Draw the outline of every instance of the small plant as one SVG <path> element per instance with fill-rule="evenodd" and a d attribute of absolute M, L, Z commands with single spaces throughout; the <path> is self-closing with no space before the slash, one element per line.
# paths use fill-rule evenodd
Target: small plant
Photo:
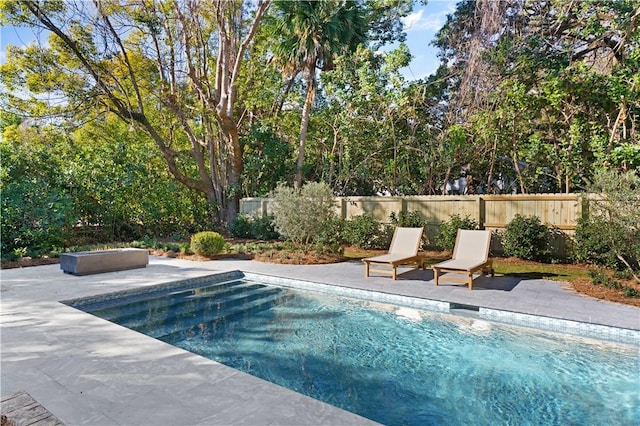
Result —
<path fill-rule="evenodd" d="M 225 244 L 225 240 L 219 233 L 210 231 L 204 231 L 193 235 L 191 238 L 191 242 L 190 247 L 193 252 L 199 255 L 209 257 L 220 253 L 223 251 Z"/>
<path fill-rule="evenodd" d="M 599 270 L 589 270 L 588 274 L 592 281 L 594 285 L 601 285 L 608 281 L 608 277 L 607 276 L 602 270 L 598 269 Z"/>
<path fill-rule="evenodd" d="M 167 243 L 162 246 L 162 248 L 163 250 L 168 251 L 179 252 L 181 249 L 181 245 L 177 243 Z"/>
<path fill-rule="evenodd" d="M 633 277 L 632 273 L 628 270 L 615 270 L 613 274 L 615 278 L 621 279 L 624 280 L 629 280 L 633 278 Z"/>
<path fill-rule="evenodd" d="M 543 261 L 547 259 L 551 253 L 549 241 L 549 232 L 546 226 L 542 224 L 539 218 L 534 216 L 527 217 L 517 214 L 506 226 L 503 234 L 504 248 L 505 255 L 517 257 L 526 260 Z"/>
<path fill-rule="evenodd" d="M 602 285 L 607 288 L 617 290 L 630 288 L 631 287 L 624 286 L 618 281 L 612 278 L 608 275 L 602 270 L 589 270 L 589 275 L 595 285 Z"/>
<path fill-rule="evenodd" d="M 15 259 L 19 259 L 25 257 L 27 254 L 27 248 L 25 247 L 21 247 L 13 249 L 13 255 Z"/>
<path fill-rule="evenodd" d="M 635 288 L 627 286 L 625 286 L 624 291 L 624 293 L 625 297 L 634 298 L 640 298 L 640 291 Z"/>
<path fill-rule="evenodd" d="M 468 216 L 462 217 L 457 214 L 453 214 L 449 220 L 441 223 L 439 227 L 439 233 L 436 240 L 437 245 L 444 250 L 453 251 L 454 248 L 458 230 L 463 229 L 473 230 L 478 228 L 478 223 L 473 219 Z"/>

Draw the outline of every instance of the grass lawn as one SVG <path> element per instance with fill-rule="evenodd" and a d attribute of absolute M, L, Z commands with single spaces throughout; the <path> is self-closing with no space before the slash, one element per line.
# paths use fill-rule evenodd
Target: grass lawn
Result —
<path fill-rule="evenodd" d="M 515 258 L 507 258 L 493 257 L 495 274 L 508 275 L 526 278 L 533 278 L 572 282 L 576 280 L 589 279 L 589 266 L 585 265 L 563 264 L 549 264 L 527 261 Z M 364 250 L 351 247 L 345 248 L 344 256 L 351 260 L 358 260 L 366 257 L 373 256 L 384 253 L 384 251 L 376 250 Z M 427 251 L 426 265 L 429 266 L 439 262 L 450 258 L 450 253 L 442 251 Z"/>

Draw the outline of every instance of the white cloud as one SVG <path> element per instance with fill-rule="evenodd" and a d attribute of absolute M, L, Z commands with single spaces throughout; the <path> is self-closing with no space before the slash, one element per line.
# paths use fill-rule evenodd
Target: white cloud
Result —
<path fill-rule="evenodd" d="M 438 7 L 440 10 L 430 13 L 425 14 L 424 11 L 430 9 L 430 7 L 422 8 L 402 19 L 404 30 L 408 32 L 413 31 L 430 31 L 435 32 L 441 29 L 446 21 L 447 15 L 455 11 L 455 2 L 451 1 L 448 1 L 445 8 Z M 445 2 L 441 2 L 438 6 L 440 6 Z"/>
<path fill-rule="evenodd" d="M 420 21 L 422 19 L 423 11 L 422 9 L 418 11 L 413 13 L 403 18 L 402 19 L 403 25 L 405 30 L 409 30 L 414 28 Z"/>

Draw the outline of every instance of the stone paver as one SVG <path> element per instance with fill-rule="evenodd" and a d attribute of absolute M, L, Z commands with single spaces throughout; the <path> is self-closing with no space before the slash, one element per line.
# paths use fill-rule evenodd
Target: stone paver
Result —
<path fill-rule="evenodd" d="M 65 274 L 55 265 L 1 271 L 0 315 L 1 327 L 1 365 L 0 392 L 4 397 L 24 390 L 66 425 L 201 425 L 324 424 L 328 425 L 371 424 L 368 420 L 264 381 L 64 305 L 60 301 L 168 282 L 220 272 L 238 270 L 403 295 L 640 330 L 640 309 L 593 299 L 567 291 L 561 283 L 541 280 L 525 280 L 511 277 L 477 278 L 472 292 L 461 285 L 434 286 L 432 271 L 412 270 L 403 274 L 395 281 L 386 276 L 364 278 L 364 264 L 357 262 L 328 265 L 277 265 L 237 260 L 198 262 L 152 257 L 148 268 L 78 277 Z"/>

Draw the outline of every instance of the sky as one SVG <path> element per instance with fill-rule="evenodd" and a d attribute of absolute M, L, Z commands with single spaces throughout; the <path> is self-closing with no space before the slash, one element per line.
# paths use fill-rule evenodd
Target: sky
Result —
<path fill-rule="evenodd" d="M 437 57 L 437 49 L 428 44 L 434 39 L 435 35 L 442 27 L 446 23 L 447 15 L 454 13 L 458 0 L 430 0 L 426 6 L 416 5 L 413 12 L 403 20 L 405 31 L 407 35 L 407 44 L 413 57 L 409 67 L 401 70 L 404 76 L 409 80 L 421 79 L 435 72 L 439 65 L 439 61 Z"/>
<path fill-rule="evenodd" d="M 413 57 L 409 67 L 401 70 L 407 80 L 421 79 L 435 72 L 438 66 L 437 51 L 434 47 L 429 45 L 436 33 L 446 21 L 447 14 L 454 13 L 457 0 L 429 0 L 427 5 L 415 4 L 414 12 L 403 20 L 404 25 L 407 36 L 407 44 Z M 36 35 L 29 29 L 18 29 L 11 27 L 1 27 L 0 32 L 0 63 L 5 63 L 6 45 L 25 46 L 35 39 Z"/>

